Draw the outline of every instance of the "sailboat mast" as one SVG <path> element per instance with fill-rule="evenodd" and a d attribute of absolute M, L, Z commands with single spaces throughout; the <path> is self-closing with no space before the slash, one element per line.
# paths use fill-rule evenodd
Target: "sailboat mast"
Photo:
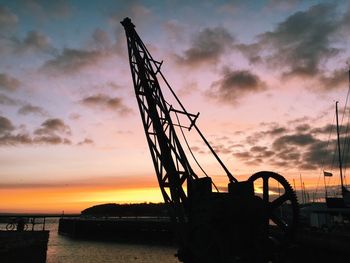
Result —
<path fill-rule="evenodd" d="M 340 135 L 339 128 L 338 111 L 338 100 L 336 103 L 336 118 L 337 136 L 338 149 L 338 153 L 339 159 L 338 157 L 339 163 L 340 176 L 341 182 L 341 186 L 342 196 L 344 193 L 344 185 L 343 181 L 342 166 L 341 150 L 340 147 Z"/>
<path fill-rule="evenodd" d="M 301 173 L 298 175 L 300 175 L 300 179 L 301 191 L 302 203 L 305 204 L 305 199 L 303 187 L 303 183 Z"/>

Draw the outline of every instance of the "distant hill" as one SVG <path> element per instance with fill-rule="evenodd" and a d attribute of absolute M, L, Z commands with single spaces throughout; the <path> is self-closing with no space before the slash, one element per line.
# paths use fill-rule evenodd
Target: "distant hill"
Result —
<path fill-rule="evenodd" d="M 90 207 L 82 211 L 81 210 L 81 215 L 86 216 L 99 216 L 97 217 L 104 216 L 167 216 L 167 212 L 166 207 L 164 203 L 150 203 L 128 204 L 122 204 L 108 203 L 106 204 L 98 205 Z"/>

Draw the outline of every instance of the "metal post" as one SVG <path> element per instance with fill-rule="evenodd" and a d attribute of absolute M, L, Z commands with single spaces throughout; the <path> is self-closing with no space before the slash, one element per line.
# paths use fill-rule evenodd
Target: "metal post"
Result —
<path fill-rule="evenodd" d="M 344 185 L 343 181 L 342 166 L 341 150 L 340 147 L 340 136 L 338 114 L 338 100 L 336 103 L 336 120 L 337 134 L 338 152 L 339 168 L 340 172 L 341 188 L 342 195 L 344 198 Z"/>
<path fill-rule="evenodd" d="M 304 198 L 303 185 L 301 173 L 300 174 L 300 178 L 301 190 L 302 202 L 304 205 L 305 201 Z"/>
<path fill-rule="evenodd" d="M 328 194 L 326 182 L 325 175 L 323 177 L 324 181 L 325 193 L 325 198 L 329 197 L 328 196 Z"/>

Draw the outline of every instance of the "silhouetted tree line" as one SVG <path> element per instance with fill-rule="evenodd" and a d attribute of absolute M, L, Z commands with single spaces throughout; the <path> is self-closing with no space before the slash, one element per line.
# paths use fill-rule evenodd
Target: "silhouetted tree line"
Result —
<path fill-rule="evenodd" d="M 81 215 L 86 216 L 167 216 L 167 212 L 166 207 L 164 203 L 150 203 L 128 204 L 121 204 L 109 203 L 105 204 L 93 206 L 86 209 L 81 212 Z"/>

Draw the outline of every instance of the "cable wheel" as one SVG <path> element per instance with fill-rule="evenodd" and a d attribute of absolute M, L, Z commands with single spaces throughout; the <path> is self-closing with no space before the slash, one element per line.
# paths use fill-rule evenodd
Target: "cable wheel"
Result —
<path fill-rule="evenodd" d="M 253 174 L 248 180 L 252 182 L 257 195 L 261 197 L 266 210 L 266 215 L 263 226 L 263 232 L 267 238 L 274 241 L 278 245 L 282 245 L 287 243 L 294 237 L 298 223 L 299 213 L 299 206 L 296 194 L 292 187 L 284 177 L 276 173 L 268 171 L 264 171 Z M 256 191 L 258 188 L 262 191 Z M 262 185 L 260 184 L 262 179 Z"/>

